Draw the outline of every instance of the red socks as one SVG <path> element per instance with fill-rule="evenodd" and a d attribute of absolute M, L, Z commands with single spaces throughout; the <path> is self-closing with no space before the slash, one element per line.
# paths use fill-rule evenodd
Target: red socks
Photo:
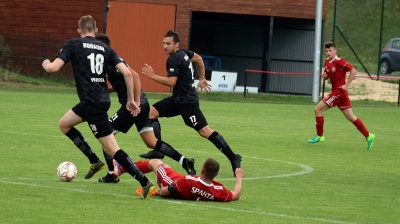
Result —
<path fill-rule="evenodd" d="M 352 123 L 357 127 L 357 128 L 364 136 L 366 139 L 369 135 L 369 132 L 364 125 L 362 121 L 358 118 Z"/>
<path fill-rule="evenodd" d="M 323 131 L 324 121 L 324 117 L 322 116 L 318 117 L 316 117 L 316 125 L 317 135 L 319 136 L 323 136 Z"/>
<path fill-rule="evenodd" d="M 369 135 L 369 132 L 364 125 L 362 121 L 358 118 L 352 123 L 357 127 L 357 128 L 364 136 L 366 139 Z M 317 135 L 319 136 L 323 136 L 323 135 L 324 117 L 323 116 L 319 117 L 316 117 L 316 125 Z"/>
<path fill-rule="evenodd" d="M 141 160 L 133 163 L 135 163 L 135 164 L 142 173 L 145 174 L 151 172 L 151 170 L 149 168 L 149 160 Z"/>

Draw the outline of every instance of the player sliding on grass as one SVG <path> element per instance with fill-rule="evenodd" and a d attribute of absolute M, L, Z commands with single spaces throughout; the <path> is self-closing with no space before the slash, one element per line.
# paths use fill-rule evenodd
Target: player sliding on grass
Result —
<path fill-rule="evenodd" d="M 159 190 L 154 192 L 153 195 L 157 195 L 176 199 L 191 200 L 204 201 L 227 202 L 235 200 L 239 200 L 241 193 L 242 185 L 242 181 L 244 174 L 243 170 L 240 168 L 236 168 L 235 172 L 236 180 L 235 186 L 233 191 L 226 189 L 224 185 L 214 180 L 214 179 L 218 174 L 220 167 L 219 163 L 215 159 L 209 158 L 204 162 L 199 176 L 191 175 L 185 176 L 176 172 L 169 166 L 158 159 L 153 159 L 145 161 L 138 161 L 134 164 L 144 173 L 154 172 L 157 178 L 157 181 L 160 188 Z M 114 170 L 116 175 L 120 175 L 126 171 L 114 160 L 115 167 Z M 141 193 L 141 187 L 135 192 L 140 195 Z"/>
<path fill-rule="evenodd" d="M 355 116 L 352 110 L 352 105 L 348 96 L 348 88 L 355 77 L 357 71 L 352 65 L 345 60 L 337 56 L 337 50 L 335 45 L 332 41 L 325 44 L 325 52 L 328 58 L 325 61 L 325 67 L 321 75 L 324 80 L 329 78 L 332 85 L 332 92 L 323 98 L 314 109 L 316 120 L 316 129 L 317 133 L 314 138 L 308 140 L 308 143 L 314 143 L 323 142 L 325 139 L 323 135 L 324 118 L 323 113 L 324 111 L 336 106 L 341 110 L 345 117 L 355 125 L 359 131 L 363 134 L 367 141 L 367 150 L 371 149 L 376 135 L 369 133 L 361 120 Z M 346 82 L 346 72 L 350 72 L 349 77 Z"/>

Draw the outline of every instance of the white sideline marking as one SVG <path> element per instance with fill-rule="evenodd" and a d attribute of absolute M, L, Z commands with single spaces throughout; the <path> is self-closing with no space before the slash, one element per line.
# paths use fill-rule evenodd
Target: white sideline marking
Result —
<path fill-rule="evenodd" d="M 197 204 L 191 203 L 187 203 L 183 201 L 173 200 L 162 199 L 158 199 L 152 196 L 150 200 L 156 200 L 157 202 L 170 203 L 178 204 L 188 206 L 193 206 L 212 209 L 217 209 L 235 212 L 245 213 L 262 215 L 280 217 L 290 219 L 307 220 L 318 221 L 326 223 L 349 224 L 356 224 L 352 222 L 347 222 L 329 219 L 310 217 L 293 216 L 291 215 L 274 213 L 266 212 L 259 212 L 255 211 L 238 209 L 222 207 L 210 205 L 205 205 L 205 203 Z M 100 192 L 96 192 L 79 189 L 69 188 L 61 188 L 43 185 L 37 184 L 31 184 L 19 182 L 12 181 L 8 181 L 7 178 L 0 178 L 0 182 L 7 184 L 12 184 L 33 187 L 37 187 L 53 189 L 58 189 L 71 191 L 85 193 L 105 195 L 122 197 L 127 198 L 139 198 L 138 196 L 110 193 Z"/>

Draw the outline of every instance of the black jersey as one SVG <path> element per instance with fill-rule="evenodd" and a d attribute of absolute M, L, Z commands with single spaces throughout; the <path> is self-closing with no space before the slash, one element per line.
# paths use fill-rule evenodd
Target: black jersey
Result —
<path fill-rule="evenodd" d="M 190 59 L 194 56 L 194 52 L 180 49 L 169 57 L 166 63 L 166 67 L 168 75 L 168 77 L 173 76 L 177 77 L 177 81 L 173 88 L 172 92 L 172 96 L 175 103 L 181 104 L 188 103 L 196 103 L 199 101 L 197 93 L 194 85 L 193 68 L 192 64 Z"/>
<path fill-rule="evenodd" d="M 105 78 L 106 76 L 106 69 L 109 65 L 114 67 L 122 61 L 111 48 L 100 42 L 95 40 L 95 38 L 87 36 L 88 37 L 70 39 L 63 47 L 58 56 L 65 64 L 71 61 L 78 94 L 80 101 L 84 103 L 89 102 L 95 103 L 102 102 L 110 102 L 109 95 Z"/>
<path fill-rule="evenodd" d="M 123 74 L 122 74 L 114 67 L 110 65 L 109 65 L 107 70 L 107 74 L 108 80 L 111 84 L 113 88 L 117 93 L 119 101 L 120 104 L 125 105 L 127 102 L 127 90 L 125 80 Z M 141 104 L 148 103 L 148 100 L 143 91 L 141 89 L 141 94 L 140 98 Z M 129 67 L 127 63 L 121 59 L 126 66 Z"/>

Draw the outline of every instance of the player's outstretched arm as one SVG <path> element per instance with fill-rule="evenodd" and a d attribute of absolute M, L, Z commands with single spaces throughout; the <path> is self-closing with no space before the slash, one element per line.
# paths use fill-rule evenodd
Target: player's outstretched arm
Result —
<path fill-rule="evenodd" d="M 134 94 L 134 99 L 137 106 L 140 106 L 141 87 L 141 83 L 140 79 L 139 74 L 129 67 L 128 68 L 133 76 Z"/>
<path fill-rule="evenodd" d="M 147 64 L 146 63 L 142 69 L 142 74 L 146 75 L 149 78 L 163 85 L 172 87 L 176 84 L 177 78 L 176 76 L 163 77 L 155 74 L 154 71 L 150 65 Z"/>
<path fill-rule="evenodd" d="M 54 73 L 60 70 L 63 65 L 64 65 L 64 61 L 59 58 L 57 58 L 52 62 L 51 63 L 49 59 L 45 59 L 42 63 L 42 67 L 46 70 L 46 72 L 50 73 Z"/>
<path fill-rule="evenodd" d="M 326 72 L 324 71 L 320 74 L 323 79 L 326 80 L 329 78 Z"/>
<path fill-rule="evenodd" d="M 236 182 L 233 192 L 232 190 L 233 195 L 232 200 L 239 200 L 241 194 L 242 184 L 242 180 L 244 176 L 244 172 L 241 168 L 237 168 L 235 171 L 236 177 Z"/>
<path fill-rule="evenodd" d="M 159 195 L 162 196 L 166 197 L 170 195 L 171 195 L 168 189 L 168 186 L 164 187 L 161 187 L 160 192 L 159 190 Z"/>
<path fill-rule="evenodd" d="M 133 76 L 131 72 L 126 65 L 122 62 L 118 64 L 117 63 L 116 68 L 119 72 L 123 74 L 125 82 L 127 89 L 127 97 L 128 97 L 126 106 L 133 116 L 137 116 L 140 112 L 140 111 L 139 107 L 135 104 L 134 97 L 134 93 Z"/>
<path fill-rule="evenodd" d="M 195 65 L 197 70 L 199 81 L 197 88 L 197 91 L 199 88 L 201 92 L 203 95 L 203 90 L 207 91 L 207 92 L 211 91 L 211 87 L 212 87 L 207 81 L 205 78 L 205 68 L 204 63 L 201 57 L 201 56 L 196 53 L 194 53 L 193 58 L 192 56 L 191 60 Z"/>
<path fill-rule="evenodd" d="M 192 56 L 191 61 L 195 64 L 198 74 L 199 80 L 204 79 L 205 79 L 205 66 L 201 56 L 196 53 L 194 53 L 193 58 Z"/>
<path fill-rule="evenodd" d="M 348 88 L 351 83 L 354 79 L 357 72 L 358 71 L 354 68 L 353 67 L 350 71 L 350 73 L 345 85 L 341 87 L 344 90 L 348 90 Z"/>

